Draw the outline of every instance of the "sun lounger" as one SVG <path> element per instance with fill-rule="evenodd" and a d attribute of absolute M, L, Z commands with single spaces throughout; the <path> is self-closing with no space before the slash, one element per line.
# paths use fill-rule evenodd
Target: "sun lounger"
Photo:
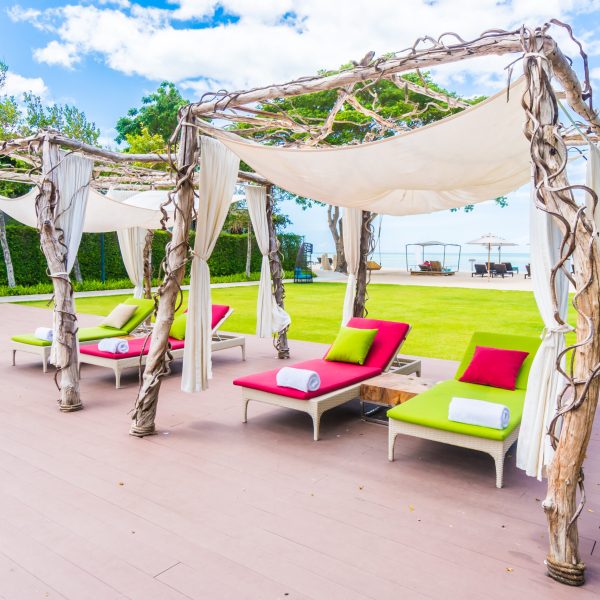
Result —
<path fill-rule="evenodd" d="M 378 331 L 364 365 L 327 361 L 321 358 L 297 363 L 293 367 L 317 371 L 321 380 L 321 388 L 315 392 L 303 392 L 290 388 L 278 386 L 276 382 L 277 369 L 239 378 L 232 382 L 242 388 L 243 423 L 247 423 L 247 410 L 249 401 L 256 401 L 305 412 L 310 415 L 313 421 L 314 441 L 319 439 L 320 418 L 324 412 L 351 400 L 357 397 L 361 382 L 376 376 L 390 368 L 410 329 L 409 324 L 371 319 L 352 318 L 346 326 L 365 329 L 377 329 Z"/>
<path fill-rule="evenodd" d="M 81 345 L 79 351 L 79 364 L 90 364 L 108 368 L 113 370 L 115 375 L 115 385 L 117 389 L 121 387 L 121 374 L 125 369 L 145 365 L 151 340 L 145 336 L 128 339 L 129 349 L 127 353 L 116 353 L 100 351 L 97 344 L 91 344 Z M 241 347 L 242 359 L 245 360 L 245 337 L 239 335 L 219 332 L 220 328 L 234 311 L 229 306 L 219 305 L 212 305 L 212 352 L 235 347 Z M 186 341 L 173 338 L 169 338 L 171 353 L 174 359 L 182 358 Z"/>
<path fill-rule="evenodd" d="M 527 337 L 486 333 L 479 332 L 473 335 L 456 373 L 455 378 L 439 383 L 432 388 L 389 410 L 387 414 L 389 419 L 388 458 L 393 462 L 395 438 L 400 434 L 408 435 L 489 453 L 495 461 L 496 473 L 496 487 L 501 488 L 503 484 L 503 472 L 505 455 L 518 437 L 530 367 L 540 343 L 539 339 Z M 472 359 L 476 346 L 480 346 L 525 351 L 529 353 L 520 370 L 514 391 L 487 386 L 462 382 L 458 380 L 462 375 Z M 511 414 L 507 429 L 495 429 L 455 422 L 448 420 L 448 408 L 453 397 L 470 398 L 502 404 L 508 407 Z"/>
<path fill-rule="evenodd" d="M 79 342 L 87 342 L 121 336 L 130 335 L 151 315 L 154 309 L 154 300 L 129 298 L 123 304 L 138 305 L 136 311 L 122 328 L 118 329 L 106 326 L 100 326 L 80 328 L 77 334 Z M 14 335 L 9 343 L 12 350 L 12 363 L 15 367 L 16 352 L 19 351 L 37 355 L 42 357 L 42 363 L 43 371 L 46 372 L 51 349 L 51 341 L 39 339 L 34 334 Z"/>

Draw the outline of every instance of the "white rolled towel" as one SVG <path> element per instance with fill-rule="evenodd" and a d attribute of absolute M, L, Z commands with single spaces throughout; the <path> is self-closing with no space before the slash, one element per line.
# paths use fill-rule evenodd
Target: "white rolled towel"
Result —
<path fill-rule="evenodd" d="M 276 376 L 276 381 L 278 386 L 291 388 L 306 392 L 313 392 L 318 390 L 321 384 L 319 374 L 311 370 L 288 367 L 283 367 L 278 372 Z"/>
<path fill-rule="evenodd" d="M 127 339 L 111 338 L 106 339 L 102 339 L 98 344 L 98 350 L 111 353 L 118 354 L 125 353 L 129 351 L 129 345 Z"/>
<path fill-rule="evenodd" d="M 510 419 L 510 409 L 504 405 L 486 401 L 460 397 L 453 397 L 449 406 L 448 419 L 452 421 L 502 430 L 508 426 Z"/>
<path fill-rule="evenodd" d="M 37 327 L 34 333 L 35 337 L 42 340 L 52 342 L 53 340 L 53 329 L 46 327 Z"/>

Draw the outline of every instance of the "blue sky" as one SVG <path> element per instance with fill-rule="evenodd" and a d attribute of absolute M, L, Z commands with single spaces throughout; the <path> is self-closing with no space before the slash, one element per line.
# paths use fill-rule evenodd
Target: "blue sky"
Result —
<path fill-rule="evenodd" d="M 7 90 L 17 96 L 28 89 L 40 94 L 46 102 L 67 102 L 77 105 L 101 128 L 103 144 L 113 143 L 115 121 L 164 79 L 175 81 L 186 98 L 193 99 L 209 89 L 235 89 L 281 81 L 360 58 L 371 48 L 378 54 L 408 48 L 419 35 L 455 31 L 467 39 L 489 28 L 512 29 L 522 24 L 537 25 L 554 16 L 570 23 L 589 55 L 594 84 L 600 85 L 600 2 L 596 0 L 427 0 L 329 0 L 88 0 L 0 0 L 0 58 L 11 67 Z M 442 213 L 412 217 L 383 218 L 382 251 L 402 251 L 404 243 L 435 238 L 461 243 L 489 231 L 525 244 L 528 238 L 528 191 L 519 190 L 509 196 L 509 208 L 501 209 L 492 204 L 480 204 L 472 214 Z M 492 93 L 504 87 L 508 58 L 499 57 L 459 63 L 435 72 L 435 79 L 452 90 L 467 95 Z M 318 249 L 331 249 L 323 209 L 313 209 L 308 214 L 288 205 L 294 224 L 292 229 L 312 240 Z M 576 59 L 574 46 L 560 33 L 561 47 Z M 574 165 L 573 176 L 582 177 L 581 165 Z M 514 250 L 527 252 L 527 245 Z"/>

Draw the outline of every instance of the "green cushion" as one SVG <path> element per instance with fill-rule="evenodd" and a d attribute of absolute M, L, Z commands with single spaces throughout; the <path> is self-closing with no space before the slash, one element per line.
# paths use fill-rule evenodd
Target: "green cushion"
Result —
<path fill-rule="evenodd" d="M 132 297 L 122 302 L 125 304 L 133 304 L 138 307 L 129 320 L 125 323 L 121 329 L 128 333 L 130 333 L 152 314 L 154 307 L 154 301 L 151 299 L 137 299 Z"/>
<path fill-rule="evenodd" d="M 514 391 L 460 382 L 452 379 L 442 382 L 402 404 L 396 406 L 387 412 L 389 418 L 431 428 L 494 440 L 504 440 L 521 423 L 525 391 L 518 389 Z M 501 430 L 449 421 L 448 416 L 449 405 L 452 397 L 460 397 L 476 399 L 503 404 L 510 409 L 510 420 L 507 429 Z"/>
<path fill-rule="evenodd" d="M 362 329 L 346 327 L 342 327 L 337 337 L 325 358 L 325 360 L 363 365 L 377 333 L 378 329 Z"/>
<path fill-rule="evenodd" d="M 187 314 L 184 313 L 177 316 L 174 320 L 171 327 L 169 332 L 169 336 L 175 339 L 180 340 L 184 340 L 185 338 L 187 318 Z"/>
<path fill-rule="evenodd" d="M 128 335 L 129 332 L 122 329 L 118 329 L 110 327 L 96 326 L 92 327 L 87 327 L 79 329 L 78 336 L 79 341 L 86 342 L 88 341 L 104 339 L 121 336 Z"/>
<path fill-rule="evenodd" d="M 46 340 L 39 339 L 32 334 L 26 334 L 22 335 L 17 335 L 12 337 L 11 340 L 22 343 L 30 345 L 39 346 L 51 346 L 51 342 Z"/>
<path fill-rule="evenodd" d="M 527 384 L 529 373 L 533 359 L 541 342 L 540 338 L 481 332 L 475 332 L 472 337 L 463 356 L 455 375 L 455 379 L 459 379 L 467 368 L 473 357 L 476 346 L 484 346 L 503 349 L 518 350 L 525 351 L 529 353 L 520 370 L 516 382 L 516 389 L 523 390 L 527 389 Z"/>
<path fill-rule="evenodd" d="M 87 327 L 79 329 L 78 334 L 79 341 L 85 342 L 95 340 L 103 339 L 120 336 L 128 335 L 128 332 L 123 330 L 98 326 L 94 327 Z M 50 346 L 51 342 L 37 338 L 32 334 L 26 334 L 24 335 L 18 335 L 11 338 L 14 341 L 36 346 Z"/>

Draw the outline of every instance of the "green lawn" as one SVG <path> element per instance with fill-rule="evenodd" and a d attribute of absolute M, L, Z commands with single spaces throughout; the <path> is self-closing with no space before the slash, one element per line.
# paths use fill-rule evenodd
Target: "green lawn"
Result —
<path fill-rule="evenodd" d="M 539 336 L 543 326 L 531 292 L 413 286 L 373 285 L 368 288 L 369 296 L 368 307 L 370 317 L 406 321 L 414 327 L 403 349 L 403 353 L 447 359 L 459 359 L 473 331 L 484 331 Z M 345 286 L 337 283 L 316 283 L 311 285 L 290 284 L 286 285 L 286 308 L 293 318 L 289 338 L 326 343 L 331 342 L 339 329 Z M 226 329 L 243 333 L 254 333 L 256 304 L 258 286 L 242 287 L 217 288 L 212 290 L 213 303 L 229 304 L 236 310 L 228 322 Z M 78 312 L 105 315 L 117 304 L 123 301 L 124 296 L 106 296 L 76 299 Z M 36 306 L 46 306 L 47 302 L 30 302 Z"/>

